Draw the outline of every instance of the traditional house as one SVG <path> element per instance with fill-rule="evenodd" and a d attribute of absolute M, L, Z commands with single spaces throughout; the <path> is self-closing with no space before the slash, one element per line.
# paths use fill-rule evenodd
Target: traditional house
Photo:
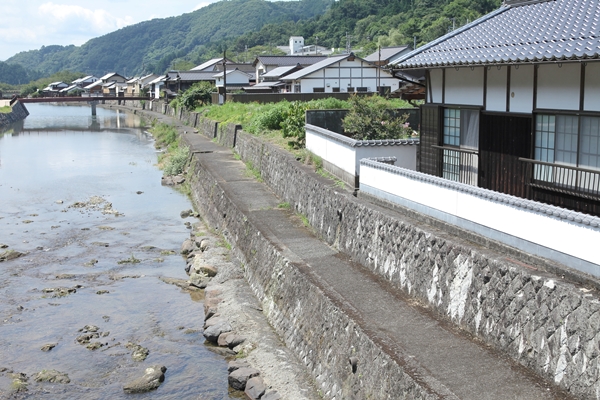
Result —
<path fill-rule="evenodd" d="M 327 58 L 327 56 L 317 56 L 314 55 L 310 56 L 258 56 L 252 64 L 255 69 L 255 80 L 257 83 L 261 82 L 261 76 L 266 73 L 276 68 L 286 66 L 294 66 L 298 65 L 305 67 L 312 65 Z"/>
<path fill-rule="evenodd" d="M 56 97 L 60 95 L 60 91 L 63 89 L 67 88 L 69 86 L 67 83 L 61 82 L 52 82 L 54 83 L 50 83 L 47 87 L 42 90 L 42 92 L 45 97 Z"/>
<path fill-rule="evenodd" d="M 223 57 L 219 57 L 221 58 L 215 58 L 207 61 L 191 69 L 191 71 L 207 71 L 205 72 L 214 71 L 219 71 L 218 66 L 223 64 Z M 227 64 L 234 63 L 232 60 L 225 58 L 225 60 Z"/>
<path fill-rule="evenodd" d="M 327 93 L 346 92 L 375 92 L 379 91 L 390 93 L 396 91 L 399 87 L 399 80 L 385 70 L 350 53 L 338 56 L 330 57 L 282 78 L 281 80 L 290 83 L 293 93 L 310 93 L 323 92 Z"/>
<path fill-rule="evenodd" d="M 261 76 L 262 82 L 256 83 L 255 85 L 243 88 L 245 92 L 254 93 L 282 93 L 291 92 L 291 85 L 287 82 L 280 81 L 284 77 L 300 70 L 304 67 L 299 64 L 291 66 L 285 66 L 276 68 L 266 73 Z"/>
<path fill-rule="evenodd" d="M 250 79 L 250 75 L 246 73 L 241 71 L 236 68 L 236 69 L 225 72 L 221 72 L 213 76 L 215 79 L 215 84 L 217 88 L 223 87 L 226 82 L 226 89 L 230 91 L 233 90 L 240 89 L 245 86 L 248 86 Z"/>
<path fill-rule="evenodd" d="M 420 162 L 419 171 L 508 194 L 551 204 L 595 215 L 600 215 L 600 41 L 597 21 L 600 9 L 596 0 L 506 0 L 501 8 L 402 57 L 395 62 L 398 68 L 407 71 L 425 71 L 427 86 L 426 104 L 422 106 Z"/>
<path fill-rule="evenodd" d="M 70 83 L 73 85 L 75 85 L 81 88 L 82 88 L 91 84 L 97 81 L 99 79 L 94 76 L 90 75 L 75 80 Z"/>
<path fill-rule="evenodd" d="M 149 83 L 155 79 L 159 76 L 155 74 L 149 74 L 142 77 L 136 77 L 127 81 L 126 96 L 134 97 L 141 96 L 144 89 L 148 88 Z"/>
<path fill-rule="evenodd" d="M 122 83 L 126 83 L 128 79 L 125 77 L 117 73 L 112 72 L 105 75 L 98 79 L 103 83 L 114 82 Z"/>

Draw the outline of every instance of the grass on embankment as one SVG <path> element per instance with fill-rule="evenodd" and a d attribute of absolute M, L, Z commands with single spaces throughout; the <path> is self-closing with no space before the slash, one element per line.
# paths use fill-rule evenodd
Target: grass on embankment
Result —
<path fill-rule="evenodd" d="M 177 129 L 172 125 L 161 123 L 154 123 L 150 130 L 156 140 L 155 145 L 156 148 L 164 148 L 165 152 L 161 153 L 158 158 L 158 167 L 163 170 L 165 175 L 169 176 L 173 175 L 177 175 L 183 172 L 189 156 L 189 148 L 180 145 Z"/>
<path fill-rule="evenodd" d="M 3 106 L 1 107 L 0 108 L 0 113 L 10 113 L 12 112 L 12 108 L 9 106 Z"/>

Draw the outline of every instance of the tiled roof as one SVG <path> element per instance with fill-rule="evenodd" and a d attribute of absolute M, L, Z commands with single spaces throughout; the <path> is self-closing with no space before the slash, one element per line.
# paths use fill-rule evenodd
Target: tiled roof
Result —
<path fill-rule="evenodd" d="M 212 77 L 215 75 L 215 71 L 209 71 L 191 70 L 189 71 L 179 71 L 181 72 L 169 71 L 168 74 L 169 80 L 177 80 L 178 76 L 181 81 L 212 81 L 216 80 Z"/>
<path fill-rule="evenodd" d="M 265 78 L 277 78 L 283 75 L 289 71 L 299 66 L 297 65 L 291 65 L 289 66 L 284 66 L 275 68 L 272 70 L 263 74 L 262 77 Z"/>
<path fill-rule="evenodd" d="M 381 55 L 379 54 L 379 50 L 365 57 L 365 60 L 371 62 L 376 62 L 380 60 L 384 61 L 390 59 L 409 48 L 409 46 L 403 46 L 387 47 L 381 48 Z"/>
<path fill-rule="evenodd" d="M 222 62 L 223 58 L 224 57 L 219 57 L 221 58 L 215 58 L 207 61 L 191 69 L 193 71 L 213 71 L 215 67 L 215 64 Z M 226 62 L 230 62 L 230 60 L 226 58 Z"/>
<path fill-rule="evenodd" d="M 320 70 L 338 62 L 348 58 L 351 54 L 345 54 L 340 56 L 335 56 L 327 58 L 315 64 L 309 66 L 293 73 L 282 78 L 282 80 L 293 80 L 300 79 L 316 71 Z"/>
<path fill-rule="evenodd" d="M 563 0 L 507 2 L 503 7 L 414 51 L 391 62 L 402 68 L 511 63 L 571 60 L 599 58 L 600 48 L 600 5 L 598 0 Z"/>
<path fill-rule="evenodd" d="M 253 64 L 255 67 L 257 63 L 260 62 L 264 65 L 275 66 L 287 66 L 299 64 L 303 66 L 306 66 L 314 64 L 327 58 L 327 56 L 296 56 L 290 55 L 288 56 L 259 56 L 254 62 Z"/>

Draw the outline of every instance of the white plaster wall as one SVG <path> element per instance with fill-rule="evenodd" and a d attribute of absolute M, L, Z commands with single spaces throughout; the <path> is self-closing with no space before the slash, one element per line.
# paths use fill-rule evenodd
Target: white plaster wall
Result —
<path fill-rule="evenodd" d="M 301 93 L 312 93 L 315 87 L 325 87 L 325 92 L 332 92 L 332 87 L 339 87 L 342 92 L 347 91 L 348 83 L 356 89 L 358 87 L 367 87 L 369 92 L 375 92 L 377 87 L 378 80 L 377 77 L 344 79 L 336 76 L 323 79 L 321 73 L 320 78 L 317 71 L 314 75 L 310 75 L 311 79 L 301 79 Z M 390 86 L 392 91 L 398 90 L 399 85 L 399 80 L 392 77 L 386 77 L 383 73 L 379 80 L 381 86 Z M 330 87 L 326 87 L 328 83 Z M 313 78 L 318 77 L 318 80 Z"/>
<path fill-rule="evenodd" d="M 600 265 L 600 254 L 597 250 L 597 245 L 600 241 L 600 234 L 598 230 L 590 229 L 519 208 L 513 207 L 506 204 L 486 200 L 480 197 L 424 182 L 400 175 L 363 165 L 361 169 L 360 184 L 369 186 L 443 212 L 496 230 L 581 259 L 596 264 Z"/>
<path fill-rule="evenodd" d="M 503 66 L 499 70 L 496 66 L 492 66 L 487 72 L 487 87 L 486 106 L 486 110 L 505 112 L 506 110 L 507 82 L 507 67 Z"/>
<path fill-rule="evenodd" d="M 585 86 L 584 109 L 587 111 L 600 111 L 600 62 L 588 62 L 585 71 Z"/>
<path fill-rule="evenodd" d="M 537 97 L 537 108 L 548 109 L 573 110 L 579 110 L 580 92 L 580 63 L 563 63 L 561 68 L 556 64 L 544 64 L 540 65 L 538 70 Z"/>
<path fill-rule="evenodd" d="M 442 103 L 442 93 L 443 77 L 443 73 L 442 69 L 431 69 L 430 72 L 430 79 L 432 98 L 428 100 L 431 103 Z M 429 89 L 427 92 L 429 97 Z"/>
<path fill-rule="evenodd" d="M 459 68 L 458 71 L 454 68 L 446 68 L 445 104 L 449 104 L 466 105 L 483 106 L 483 75 L 484 77 L 483 67 L 477 67 L 472 70 L 469 68 Z"/>
<path fill-rule="evenodd" d="M 307 128 L 306 131 L 306 149 L 317 155 L 324 160 L 353 175 L 360 175 L 360 160 L 364 158 L 385 157 L 397 157 L 396 165 L 412 170 L 416 170 L 416 155 L 418 146 L 414 145 L 382 146 L 353 147 L 331 139 Z"/>
<path fill-rule="evenodd" d="M 534 72 L 533 66 L 529 65 L 519 65 L 511 68 L 510 85 L 510 89 L 509 93 L 510 99 L 510 112 L 525 113 L 532 113 L 533 105 L 533 94 Z"/>

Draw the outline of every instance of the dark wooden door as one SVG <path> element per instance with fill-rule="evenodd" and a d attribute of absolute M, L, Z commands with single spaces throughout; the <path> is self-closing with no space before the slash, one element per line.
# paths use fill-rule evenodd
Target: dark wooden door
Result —
<path fill-rule="evenodd" d="M 480 129 L 480 155 L 479 186 L 488 189 L 521 197 L 527 197 L 527 187 L 525 181 L 523 164 L 518 161 L 519 157 L 531 158 L 532 128 L 532 118 L 512 115 L 492 114 L 482 114 Z"/>

